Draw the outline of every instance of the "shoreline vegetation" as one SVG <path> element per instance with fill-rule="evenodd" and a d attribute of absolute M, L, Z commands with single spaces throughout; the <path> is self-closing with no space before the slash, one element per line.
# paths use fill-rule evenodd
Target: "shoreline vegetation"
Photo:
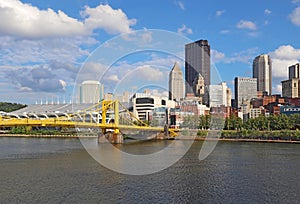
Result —
<path fill-rule="evenodd" d="M 300 130 L 289 130 L 269 131 L 239 130 L 235 131 L 233 130 L 229 130 L 215 131 L 221 136 L 207 136 L 209 131 L 207 130 L 199 130 L 196 137 L 184 135 L 179 136 L 178 140 L 189 140 L 202 141 L 206 140 L 211 141 L 219 140 L 217 141 L 248 142 L 260 142 L 281 143 L 300 143 Z M 1 133 L 0 137 L 12 137 L 35 138 L 96 138 L 98 134 L 92 133 L 88 134 L 88 133 L 83 134 L 71 133 L 60 133 L 56 131 L 55 132 L 41 133 Z"/>

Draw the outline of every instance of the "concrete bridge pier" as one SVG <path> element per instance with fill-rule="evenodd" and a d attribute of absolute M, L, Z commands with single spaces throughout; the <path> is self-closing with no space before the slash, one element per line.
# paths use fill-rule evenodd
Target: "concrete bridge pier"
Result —
<path fill-rule="evenodd" d="M 124 138 L 122 134 L 121 133 L 107 132 L 106 133 L 102 133 L 98 134 L 98 143 L 105 143 L 110 142 L 112 144 L 120 144 L 124 143 Z"/>

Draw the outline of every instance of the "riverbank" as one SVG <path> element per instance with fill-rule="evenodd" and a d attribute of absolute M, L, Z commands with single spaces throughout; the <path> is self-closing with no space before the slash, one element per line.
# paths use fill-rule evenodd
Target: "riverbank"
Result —
<path fill-rule="evenodd" d="M 181 136 L 175 139 L 180 140 L 186 140 L 205 141 L 215 141 L 234 142 L 252 142 L 271 143 L 291 143 L 300 144 L 300 140 L 291 140 L 285 139 L 287 140 L 280 139 L 276 139 L 250 138 L 222 138 L 224 137 L 216 138 L 212 138 L 200 136 L 192 137 L 194 136 Z M 13 137 L 32 138 L 60 138 L 64 139 L 71 138 L 75 138 L 79 139 L 84 138 L 97 138 L 97 135 L 92 135 L 94 134 L 88 135 L 44 135 L 24 134 L 0 134 L 0 137 Z"/>
<path fill-rule="evenodd" d="M 298 140 L 284 140 L 276 139 L 278 140 L 266 139 L 254 139 L 236 138 L 215 138 L 201 137 L 195 136 L 197 137 L 187 136 L 183 136 L 177 139 L 183 140 L 187 140 L 204 141 L 217 141 L 234 142 L 253 142 L 270 143 L 291 143 L 300 144 L 300 141 Z"/>
<path fill-rule="evenodd" d="M 74 134 L 66 135 L 45 135 L 29 134 L 0 134 L 0 137 L 15 137 L 32 138 L 97 138 L 97 135 L 78 135 Z"/>

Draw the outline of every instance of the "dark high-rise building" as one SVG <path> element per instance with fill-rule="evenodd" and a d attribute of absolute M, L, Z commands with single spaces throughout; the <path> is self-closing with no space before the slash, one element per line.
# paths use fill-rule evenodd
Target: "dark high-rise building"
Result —
<path fill-rule="evenodd" d="M 207 40 L 200 40 L 195 42 L 191 43 L 185 45 L 185 69 L 186 91 L 186 95 L 190 94 L 191 93 L 195 94 L 195 91 L 193 87 L 194 83 L 198 78 L 198 77 L 200 73 L 204 80 L 204 84 L 207 88 L 210 84 L 210 46 Z"/>
<path fill-rule="evenodd" d="M 297 78 L 298 80 L 300 77 L 300 63 L 297 63 L 294 65 L 289 66 L 289 79 Z"/>

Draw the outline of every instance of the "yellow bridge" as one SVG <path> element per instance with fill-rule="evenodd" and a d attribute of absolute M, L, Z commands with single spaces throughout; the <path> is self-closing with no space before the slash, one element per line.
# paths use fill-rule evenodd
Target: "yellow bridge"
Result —
<path fill-rule="evenodd" d="M 125 107 L 117 100 L 113 101 L 108 101 L 104 100 L 86 109 L 76 113 L 59 115 L 59 117 L 47 118 L 33 118 L 25 117 L 21 118 L 13 117 L 9 115 L 0 116 L 0 127 L 14 127 L 19 126 L 42 127 L 56 127 L 79 128 L 100 128 L 103 135 L 109 134 L 120 137 L 120 130 L 129 130 L 152 131 L 163 132 L 169 138 L 173 138 L 177 136 L 176 130 L 166 127 L 156 127 L 150 126 L 137 118 Z M 114 115 L 113 119 L 108 117 L 109 113 L 113 113 Z M 120 112 L 119 106 L 123 106 Z"/>

